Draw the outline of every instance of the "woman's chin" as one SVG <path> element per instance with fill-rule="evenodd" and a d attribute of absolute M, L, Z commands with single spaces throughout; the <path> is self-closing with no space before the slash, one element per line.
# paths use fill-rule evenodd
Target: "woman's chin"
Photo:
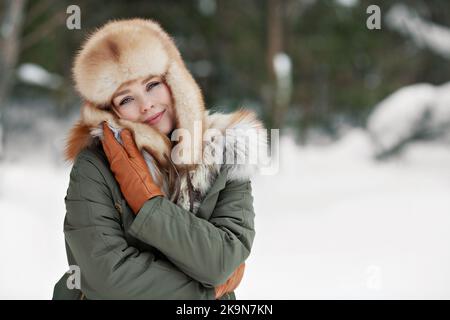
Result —
<path fill-rule="evenodd" d="M 168 126 L 164 124 L 159 124 L 159 123 L 156 125 L 148 125 L 150 126 L 154 129 L 165 135 L 167 135 L 169 134 L 171 130 L 170 130 L 169 126 Z"/>

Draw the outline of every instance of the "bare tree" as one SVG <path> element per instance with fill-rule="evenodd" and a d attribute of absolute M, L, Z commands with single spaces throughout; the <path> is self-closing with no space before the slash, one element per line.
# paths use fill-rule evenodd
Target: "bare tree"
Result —
<path fill-rule="evenodd" d="M 281 128 L 290 104 L 292 81 L 291 61 L 289 57 L 285 52 L 284 45 L 285 32 L 284 23 L 286 19 L 285 8 L 286 2 L 283 0 L 268 0 L 267 5 L 267 66 L 270 84 L 269 86 L 270 94 L 267 96 L 269 101 L 265 102 L 269 106 L 268 119 L 272 128 Z"/>
<path fill-rule="evenodd" d="M 3 14 L 0 21 L 0 160 L 4 155 L 5 136 L 4 129 L 4 117 L 7 100 L 7 97 L 12 86 L 14 69 L 17 62 L 20 48 L 20 38 L 23 21 L 26 0 L 5 0 Z"/>

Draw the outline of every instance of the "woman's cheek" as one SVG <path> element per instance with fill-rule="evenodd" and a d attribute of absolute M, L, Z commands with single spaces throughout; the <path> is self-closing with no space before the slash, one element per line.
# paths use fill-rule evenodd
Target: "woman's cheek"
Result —
<path fill-rule="evenodd" d="M 169 132 L 173 130 L 175 127 L 175 115 L 172 107 L 170 110 L 166 119 L 167 123 L 168 130 Z"/>
<path fill-rule="evenodd" d="M 168 117 L 166 117 L 161 125 L 161 131 L 165 133 L 165 134 L 169 134 L 167 133 L 170 132 L 170 122 Z"/>
<path fill-rule="evenodd" d="M 123 108 L 122 111 L 122 116 L 125 120 L 134 121 L 139 121 L 139 116 L 135 111 L 134 113 L 132 108 Z"/>
<path fill-rule="evenodd" d="M 167 113 L 164 117 L 160 124 L 161 124 L 160 129 L 160 131 L 164 133 L 164 134 L 168 134 L 172 130 L 173 124 L 172 120 L 171 115 L 170 113 Z"/>

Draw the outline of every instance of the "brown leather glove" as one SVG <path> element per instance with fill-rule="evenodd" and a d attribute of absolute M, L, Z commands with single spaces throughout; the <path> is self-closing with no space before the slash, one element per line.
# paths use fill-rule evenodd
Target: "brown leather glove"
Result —
<path fill-rule="evenodd" d="M 111 169 L 119 185 L 123 195 L 133 211 L 136 215 L 147 200 L 159 195 L 164 196 L 159 187 L 154 182 L 146 163 L 142 155 L 137 147 L 129 130 L 124 128 L 119 134 L 123 142 L 124 147 L 117 141 L 108 125 L 104 121 L 103 128 L 104 137 L 102 140 L 103 149 L 109 161 Z"/>
<path fill-rule="evenodd" d="M 245 262 L 238 267 L 226 282 L 222 284 L 215 288 L 215 292 L 216 294 L 215 298 L 218 299 L 227 293 L 232 292 L 237 288 L 241 281 L 243 277 L 245 266 Z"/>

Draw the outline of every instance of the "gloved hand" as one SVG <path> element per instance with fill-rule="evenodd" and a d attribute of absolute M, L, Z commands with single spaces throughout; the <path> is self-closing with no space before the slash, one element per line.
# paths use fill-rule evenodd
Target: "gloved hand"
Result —
<path fill-rule="evenodd" d="M 120 136 L 123 142 L 124 147 L 117 141 L 108 125 L 104 121 L 103 127 L 104 138 L 102 140 L 103 149 L 109 161 L 111 169 L 119 185 L 123 195 L 133 211 L 136 215 L 147 200 L 159 195 L 164 196 L 159 187 L 155 184 L 145 161 L 134 141 L 130 131 L 128 129 L 124 129 L 120 132 Z"/>
<path fill-rule="evenodd" d="M 218 299 L 227 293 L 232 292 L 237 288 L 241 281 L 244 273 L 245 266 L 245 262 L 238 267 L 226 282 L 222 284 L 215 288 L 215 292 L 216 294 L 215 298 Z"/>

